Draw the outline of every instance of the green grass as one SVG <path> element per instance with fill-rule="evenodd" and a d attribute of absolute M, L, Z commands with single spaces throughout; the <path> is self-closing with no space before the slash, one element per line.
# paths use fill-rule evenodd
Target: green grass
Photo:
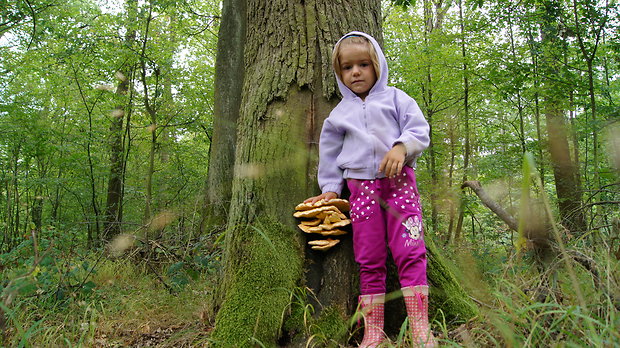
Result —
<path fill-rule="evenodd" d="M 7 328 L 1 346 L 14 347 L 87 347 L 93 346 L 112 347 L 143 345 L 149 342 L 161 346 L 183 346 L 206 339 L 206 334 L 209 326 L 205 316 L 206 306 L 210 297 L 212 280 L 206 274 L 173 293 L 168 290 L 144 262 L 127 259 L 101 261 L 92 275 L 92 282 L 97 286 L 88 294 L 72 293 L 65 299 L 52 304 L 42 295 L 17 299 L 9 306 L 4 306 Z"/>
<path fill-rule="evenodd" d="M 215 273 L 203 270 L 175 286 L 180 269 L 177 261 L 148 262 L 135 256 L 113 259 L 94 254 L 79 255 L 59 254 L 55 259 L 31 274 L 32 260 L 21 259 L 2 271 L 2 308 L 5 320 L 1 347 L 122 347 L 133 346 L 182 347 L 208 346 L 215 316 L 209 312 L 215 284 Z M 441 345 L 447 347 L 582 347 L 586 346 L 607 347 L 620 346 L 618 299 L 620 295 L 620 262 L 602 248 L 591 248 L 584 240 L 576 240 L 566 245 L 567 254 L 578 252 L 592 261 L 590 270 L 571 260 L 573 275 L 567 274 L 565 261 L 558 256 L 550 262 L 545 270 L 540 272 L 526 253 L 507 257 L 501 253 L 473 254 L 465 247 L 461 248 L 463 256 L 455 256 L 456 263 L 466 262 L 468 271 L 459 274 L 469 293 L 479 302 L 480 316 L 456 328 L 443 318 L 441 311 L 434 313 L 432 327 Z M 299 335 L 291 341 L 309 347 L 346 347 L 359 328 L 338 309 L 324 309 L 322 316 L 315 316 L 315 309 L 305 301 L 311 294 L 308 289 L 300 288 L 287 294 L 290 304 L 280 315 L 284 332 L 296 331 Z M 410 347 L 406 321 L 399 332 L 385 347 Z M 9 280 L 23 277 L 18 289 L 8 289 Z M 260 346 L 274 346 L 256 339 L 253 344 Z M 76 287 L 91 281 L 94 287 Z M 597 272 L 599 279 L 593 280 L 592 269 Z M 64 289 L 61 297 L 55 296 L 60 288 Z"/>

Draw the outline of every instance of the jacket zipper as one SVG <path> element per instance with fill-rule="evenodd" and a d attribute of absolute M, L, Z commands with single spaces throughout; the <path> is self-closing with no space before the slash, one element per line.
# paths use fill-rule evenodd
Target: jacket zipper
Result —
<path fill-rule="evenodd" d="M 367 113 L 366 104 L 364 100 L 362 103 L 363 112 L 364 124 L 367 134 L 370 134 L 368 127 Z M 376 159 L 376 150 L 374 144 L 370 144 L 372 148 L 372 164 L 374 168 L 377 168 L 377 164 L 375 163 Z"/>

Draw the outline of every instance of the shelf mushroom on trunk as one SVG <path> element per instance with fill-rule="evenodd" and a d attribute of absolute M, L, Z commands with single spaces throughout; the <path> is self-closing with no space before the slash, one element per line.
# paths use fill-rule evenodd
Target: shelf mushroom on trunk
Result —
<path fill-rule="evenodd" d="M 313 204 L 307 203 L 300 203 L 295 208 L 296 212 L 292 215 L 300 220 L 298 226 L 304 233 L 325 236 L 337 236 L 346 234 L 348 232 L 340 228 L 346 227 L 351 224 L 351 220 L 344 214 L 350 210 L 349 201 L 342 199 L 333 199 L 328 201 L 321 200 Z M 317 239 L 307 242 L 315 250 L 319 250 L 323 251 L 328 250 L 340 242 L 338 239 L 326 238 L 328 239 Z"/>

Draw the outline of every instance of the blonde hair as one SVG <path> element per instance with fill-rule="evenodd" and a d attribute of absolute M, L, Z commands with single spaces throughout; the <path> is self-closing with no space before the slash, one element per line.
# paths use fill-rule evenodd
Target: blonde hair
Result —
<path fill-rule="evenodd" d="M 380 70 L 378 57 L 375 49 L 372 43 L 366 38 L 362 36 L 356 35 L 352 35 L 344 38 L 337 43 L 334 48 L 332 56 L 332 62 L 333 68 L 337 76 L 342 80 L 342 74 L 339 61 L 340 55 L 340 48 L 352 45 L 360 45 L 365 46 L 369 55 L 375 71 L 377 80 L 379 79 L 380 75 Z"/>

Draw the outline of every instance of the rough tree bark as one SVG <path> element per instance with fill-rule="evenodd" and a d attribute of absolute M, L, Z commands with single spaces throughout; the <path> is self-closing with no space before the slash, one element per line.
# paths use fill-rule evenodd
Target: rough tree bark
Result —
<path fill-rule="evenodd" d="M 336 342 L 346 340 L 345 320 L 356 308 L 357 270 L 353 260 L 350 236 L 343 238 L 343 242 L 325 254 L 310 251 L 292 216 L 294 205 L 317 192 L 316 180 L 318 139 L 323 121 L 338 101 L 330 60 L 332 46 L 341 35 L 351 30 L 366 31 L 381 41 L 380 1 L 354 0 L 344 3 L 327 0 L 276 0 L 268 2 L 257 0 L 224 0 L 222 24 L 217 67 L 227 69 L 222 59 L 228 59 L 233 68 L 245 67 L 243 72 L 217 72 L 216 89 L 216 117 L 222 123 L 214 129 L 213 148 L 209 179 L 210 190 L 221 192 L 219 197 L 213 197 L 222 217 L 227 211 L 223 277 L 215 297 L 216 325 L 211 340 L 218 346 L 244 346 L 286 344 L 303 338 L 291 336 L 304 331 L 302 313 L 296 312 L 291 304 L 295 294 L 312 292 L 314 300 L 302 297 L 302 301 L 314 301 L 316 315 L 332 324 L 339 322 L 344 331 L 334 332 L 334 325 L 329 327 Z M 468 309 L 446 315 L 463 319 L 471 317 L 476 310 L 466 300 L 455 300 Z M 468 298 L 452 278 L 450 285 L 456 285 L 458 295 L 444 297 L 434 306 L 442 306 L 452 299 Z M 221 184 L 233 176 L 230 190 Z M 231 158 L 235 160 L 232 168 L 221 162 Z M 232 11 L 241 8 L 244 17 Z M 231 133 L 236 121 L 236 137 Z M 233 26 L 242 22 L 246 29 Z M 230 205 L 226 204 L 226 197 L 230 197 Z M 238 120 L 233 119 L 237 109 Z"/>
<path fill-rule="evenodd" d="M 291 215 L 295 204 L 316 193 L 316 149 L 322 121 L 337 102 L 335 85 L 329 62 L 331 47 L 342 34 L 352 29 L 362 29 L 380 38 L 380 2 L 356 1 L 354 5 L 319 1 L 299 1 L 282 0 L 270 2 L 247 1 L 243 47 L 245 70 L 237 130 L 234 175 L 226 236 L 224 280 L 221 285 L 222 305 L 217 315 L 213 338 L 218 344 L 248 346 L 259 342 L 272 346 L 278 338 L 283 313 L 289 305 L 291 294 L 296 288 L 311 286 L 323 306 L 338 305 L 340 314 L 350 313 L 354 307 L 355 271 L 349 242 L 324 255 L 309 255 L 314 262 L 308 271 L 308 283 L 304 283 L 304 243 Z"/>

